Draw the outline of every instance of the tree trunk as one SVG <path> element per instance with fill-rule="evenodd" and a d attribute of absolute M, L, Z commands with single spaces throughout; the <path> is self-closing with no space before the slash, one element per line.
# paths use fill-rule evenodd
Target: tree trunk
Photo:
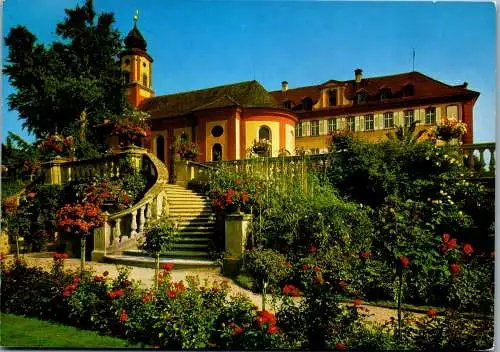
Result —
<path fill-rule="evenodd" d="M 398 308 L 397 306 L 398 314 L 398 331 L 397 335 L 398 339 L 401 339 L 401 304 L 402 296 L 403 276 L 403 270 L 401 270 L 401 271 L 399 279 L 398 301 Z"/>
<path fill-rule="evenodd" d="M 81 241 L 81 267 L 80 269 L 81 271 L 82 276 L 85 268 L 86 244 L 86 240 L 85 236 L 82 236 Z"/>
<path fill-rule="evenodd" d="M 160 267 L 160 253 L 158 253 L 156 254 L 155 263 L 155 287 L 157 290 L 159 286 L 158 282 L 158 279 Z"/>
<path fill-rule="evenodd" d="M 264 312 L 266 305 L 266 296 L 267 286 L 267 282 L 263 280 L 263 284 L 262 297 L 262 309 Z"/>

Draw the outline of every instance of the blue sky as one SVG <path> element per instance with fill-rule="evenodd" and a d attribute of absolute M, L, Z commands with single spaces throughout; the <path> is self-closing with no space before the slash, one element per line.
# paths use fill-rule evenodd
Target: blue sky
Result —
<path fill-rule="evenodd" d="M 367 2 L 255 1 L 182 1 L 96 0 L 95 5 L 98 12 L 107 11 L 115 13 L 117 27 L 124 37 L 133 25 L 132 19 L 136 9 L 140 11 L 139 28 L 148 42 L 148 51 L 154 59 L 152 83 L 157 95 L 203 88 L 240 81 L 256 79 L 269 91 L 280 89 L 282 80 L 288 80 L 290 88 L 321 83 L 331 79 L 345 80 L 353 78 L 355 68 L 362 68 L 365 77 L 395 74 L 412 70 L 412 48 L 416 51 L 415 70 L 452 85 L 469 82 L 469 88 L 481 92 L 474 109 L 474 142 L 495 141 L 495 78 L 496 48 L 495 9 L 493 3 Z M 72 8 L 84 0 L 5 0 L 3 12 L 3 37 L 13 25 L 26 25 L 42 42 L 49 43 L 56 39 L 55 25 L 64 18 L 64 8 Z M 2 81 L 2 137 L 9 130 L 28 138 L 27 133 L 21 130 L 16 111 L 9 112 L 5 99 L 13 91 L 4 75 Z M 8 53 L 3 43 L 3 56 Z"/>

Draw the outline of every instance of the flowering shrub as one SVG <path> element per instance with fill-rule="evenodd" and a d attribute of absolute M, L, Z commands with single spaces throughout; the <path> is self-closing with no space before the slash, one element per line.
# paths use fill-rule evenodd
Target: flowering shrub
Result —
<path fill-rule="evenodd" d="M 75 150 L 74 145 L 74 141 L 72 136 L 63 137 L 63 136 L 55 134 L 56 135 L 49 135 L 39 146 L 40 150 L 45 154 L 50 157 L 57 156 L 55 155 L 64 156 L 73 156 Z"/>
<path fill-rule="evenodd" d="M 251 209 L 259 206 L 261 198 L 259 194 L 263 191 L 263 182 L 259 177 L 247 176 L 242 176 L 221 170 L 219 170 L 212 174 L 209 183 L 209 187 L 208 196 L 216 210 L 228 213 L 234 212 L 237 208 L 246 213 L 250 213 Z"/>
<path fill-rule="evenodd" d="M 194 160 L 200 153 L 198 148 L 196 144 L 190 141 L 189 140 L 187 135 L 184 132 L 176 138 L 174 142 L 173 147 L 177 155 L 183 160 Z"/>
<path fill-rule="evenodd" d="M 141 145 L 146 138 L 150 136 L 150 129 L 145 120 L 134 118 L 131 116 L 122 118 L 120 121 L 115 122 L 111 134 L 119 136 L 120 141 L 121 145 L 127 146 L 130 145 Z"/>
<path fill-rule="evenodd" d="M 452 120 L 445 118 L 441 120 L 441 124 L 437 125 L 435 133 L 437 138 L 441 140 L 448 141 L 454 138 L 459 138 L 464 135 L 467 131 L 467 125 L 464 123 L 456 120 Z"/>
<path fill-rule="evenodd" d="M 106 204 L 106 211 L 113 212 L 122 210 L 131 205 L 131 201 L 126 191 L 122 188 L 120 184 L 116 182 L 112 182 L 106 178 L 98 182 L 88 185 L 85 194 L 84 202 L 94 204 L 97 206 L 102 207 Z"/>
<path fill-rule="evenodd" d="M 89 203 L 83 204 L 67 204 L 56 212 L 57 222 L 57 228 L 61 231 L 78 235 L 82 237 L 88 236 L 93 229 L 102 225 L 104 221 L 104 217 L 101 209 L 97 205 Z"/>
<path fill-rule="evenodd" d="M 271 143 L 269 140 L 265 139 L 259 139 L 258 141 L 254 139 L 254 140 L 250 148 L 250 153 L 252 153 L 256 154 L 260 156 L 269 156 L 271 151 Z"/>

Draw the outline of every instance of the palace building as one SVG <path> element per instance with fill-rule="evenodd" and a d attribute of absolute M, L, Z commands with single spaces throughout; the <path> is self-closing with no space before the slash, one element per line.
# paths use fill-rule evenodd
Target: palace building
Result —
<path fill-rule="evenodd" d="M 473 143 L 473 106 L 480 93 L 467 89 L 467 83 L 451 86 L 416 71 L 386 76 L 364 78 L 361 69 L 355 69 L 353 80 L 344 81 L 330 80 L 318 85 L 304 87 L 290 88 L 288 82 L 283 81 L 281 90 L 269 91 L 256 81 L 249 81 L 186 92 L 156 96 L 152 88 L 152 58 L 147 52 L 147 43 L 135 24 L 125 39 L 125 49 L 120 56 L 120 64 L 127 87 L 127 97 L 132 105 L 150 115 L 151 131 L 151 151 L 169 165 L 172 158 L 171 147 L 175 137 L 183 133 L 199 147 L 199 161 L 244 159 L 255 141 L 264 139 L 271 142 L 270 156 L 277 156 L 282 153 L 294 155 L 297 148 L 313 153 L 327 152 L 328 134 L 340 130 L 350 130 L 355 135 L 373 142 L 387 139 L 386 133 L 413 121 L 419 121 L 418 129 L 430 129 L 445 118 L 466 122 L 469 131 L 463 138 L 463 143 Z"/>

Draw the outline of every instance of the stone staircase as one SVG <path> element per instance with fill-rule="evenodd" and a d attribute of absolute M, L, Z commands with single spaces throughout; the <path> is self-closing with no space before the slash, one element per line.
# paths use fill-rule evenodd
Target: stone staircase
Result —
<path fill-rule="evenodd" d="M 179 234 L 171 251 L 166 252 L 161 254 L 161 263 L 173 263 L 175 268 L 199 268 L 216 267 L 216 263 L 210 260 L 209 249 L 209 244 L 214 235 L 215 229 L 215 215 L 212 210 L 210 202 L 204 197 L 192 191 L 177 185 L 168 184 L 164 186 L 167 200 L 170 218 L 179 223 Z M 105 261 L 137 266 L 146 266 L 151 267 L 154 261 L 143 252 L 137 249 L 126 250 L 120 255 L 108 255 Z"/>

